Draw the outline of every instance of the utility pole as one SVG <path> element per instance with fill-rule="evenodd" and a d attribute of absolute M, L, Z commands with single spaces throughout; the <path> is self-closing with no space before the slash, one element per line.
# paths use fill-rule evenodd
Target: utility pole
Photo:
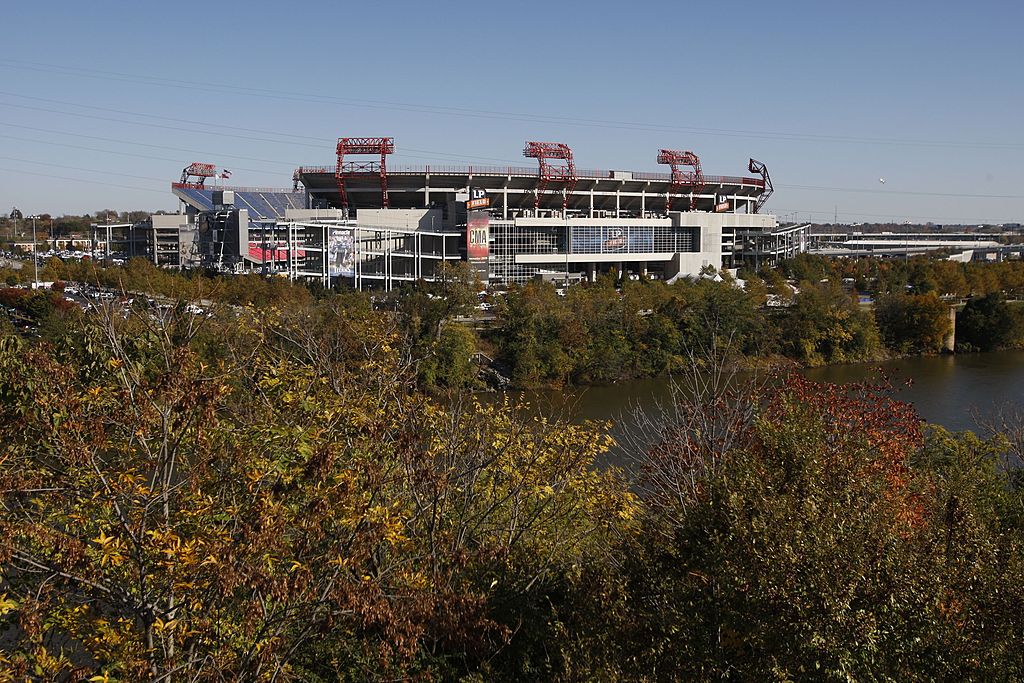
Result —
<path fill-rule="evenodd" d="M 32 221 L 32 234 L 33 246 L 32 250 L 34 266 L 34 289 L 39 290 L 38 263 L 38 258 L 36 234 L 36 223 L 37 215 L 33 214 L 31 217 Z"/>

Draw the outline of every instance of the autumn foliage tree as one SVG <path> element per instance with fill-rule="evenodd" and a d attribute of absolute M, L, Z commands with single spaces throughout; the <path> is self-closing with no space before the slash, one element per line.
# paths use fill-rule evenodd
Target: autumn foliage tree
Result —
<path fill-rule="evenodd" d="M 215 323 L 188 313 L 172 313 L 159 320 L 112 315 L 85 326 L 86 342 L 73 351 L 5 337 L 0 348 L 3 456 L 0 467 L 3 512 L 0 516 L 0 609 L 5 647 L 0 669 L 6 676 L 74 680 L 96 676 L 122 680 L 282 680 L 395 678 L 434 670 L 474 669 L 514 638 L 525 596 L 543 591 L 614 524 L 632 515 L 633 501 L 613 472 L 595 473 L 590 463 L 609 444 L 591 428 L 536 421 L 512 406 L 444 408 L 413 392 L 395 332 L 356 315 L 345 322 L 359 343 L 324 344 L 322 338 L 300 336 L 288 312 L 223 310 L 230 332 L 207 329 Z M 213 336 L 232 346 L 210 354 L 200 353 Z"/>
<path fill-rule="evenodd" d="M 764 340 L 763 315 L 719 283 L 626 284 L 622 298 L 603 281 L 566 298 L 535 284 L 505 303 L 526 336 L 504 341 L 538 377 L 637 370 L 626 351 L 644 348 L 648 362 L 672 368 L 675 388 L 662 410 L 636 413 L 610 437 L 608 424 L 569 423 L 509 398 L 484 402 L 449 385 L 445 394 L 425 394 L 421 386 L 446 316 L 413 321 L 415 311 L 378 311 L 366 296 L 297 295 L 284 289 L 262 306 L 208 305 L 202 315 L 186 304 L 98 306 L 39 337 L 0 327 L 0 681 L 577 680 L 1019 680 L 1024 674 L 1018 634 L 1024 629 L 1024 508 L 1017 476 L 1006 468 L 1020 452 L 1020 434 L 1004 420 L 985 438 L 929 427 L 885 385 L 819 385 L 789 373 L 750 374 L 742 353 Z M 838 288 L 814 288 L 778 319 L 803 324 L 817 342 L 807 352 L 851 358 L 873 337 L 867 316 Z M 613 447 L 634 456 L 632 477 L 596 466 Z M 606 324 L 606 351 L 575 346 L 592 326 Z M 161 275 L 136 264 L 137 283 Z"/>
<path fill-rule="evenodd" d="M 709 392 L 676 392 L 676 408 L 661 414 L 683 416 L 681 423 L 666 419 L 651 446 L 639 453 L 645 512 L 641 533 L 626 541 L 622 573 L 593 572 L 593 600 L 604 602 L 600 618 L 605 626 L 576 649 L 576 663 L 587 676 L 628 680 L 628 661 L 650 677 L 702 680 L 990 680 L 1019 675 L 1023 660 L 1010 646 L 1019 621 L 1021 536 L 1017 524 L 1020 501 L 996 466 L 1001 443 L 925 429 L 911 406 L 895 400 L 884 385 L 818 385 L 797 376 L 783 376 L 760 387 L 744 386 L 743 404 L 731 400 L 729 385 Z M 693 418 L 724 402 L 718 438 L 708 440 Z"/>

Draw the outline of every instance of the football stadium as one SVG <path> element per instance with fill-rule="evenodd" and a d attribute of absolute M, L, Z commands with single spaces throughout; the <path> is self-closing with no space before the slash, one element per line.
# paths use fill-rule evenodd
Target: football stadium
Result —
<path fill-rule="evenodd" d="M 761 212 L 773 189 L 766 165 L 751 158 L 745 166 L 746 175 L 705 175 L 697 153 L 663 148 L 651 157 L 663 171 L 577 169 L 572 148 L 562 143 L 527 141 L 523 148 L 524 164 L 516 167 L 431 165 L 401 166 L 387 164 L 396 147 L 394 138 L 338 138 L 334 166 L 303 166 L 294 171 L 289 189 L 222 185 L 228 173 L 209 163 L 190 163 L 170 188 L 180 204 L 179 215 L 153 217 L 147 226 L 96 226 L 95 242 L 104 244 L 105 255 L 144 256 L 169 267 L 214 269 L 223 272 L 254 272 L 320 281 L 326 286 L 391 289 L 405 282 L 437 279 L 445 262 L 467 262 L 487 284 L 508 284 L 540 279 L 566 283 L 593 279 L 601 272 L 613 270 L 621 277 L 641 276 L 667 280 L 731 266 L 757 244 L 757 252 L 783 257 L 804 248 L 791 229 L 781 230 L 775 216 Z"/>

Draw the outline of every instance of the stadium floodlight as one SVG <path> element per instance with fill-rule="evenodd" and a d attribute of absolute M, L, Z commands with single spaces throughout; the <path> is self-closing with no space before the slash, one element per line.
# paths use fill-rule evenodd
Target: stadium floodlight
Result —
<path fill-rule="evenodd" d="M 564 183 L 562 208 L 564 216 L 567 209 L 568 203 L 578 181 L 572 150 L 569 146 L 563 143 L 527 141 L 523 153 L 525 157 L 538 159 L 539 165 L 538 176 L 539 180 L 535 200 L 535 210 L 540 208 L 541 199 L 547 185 L 552 182 L 560 182 Z M 549 160 L 560 160 L 565 162 L 561 165 L 551 164 Z"/>
<path fill-rule="evenodd" d="M 690 193 L 690 211 L 696 210 L 698 197 L 705 185 L 705 181 L 698 155 L 691 151 L 661 149 L 657 157 L 657 163 L 670 165 L 672 180 L 667 197 L 666 211 L 671 211 L 673 194 L 677 193 L 682 186 L 687 185 L 691 188 Z M 693 171 L 683 171 L 684 166 L 692 167 Z"/>
<path fill-rule="evenodd" d="M 386 157 L 395 152 L 394 137 L 344 137 L 338 139 L 336 150 L 337 156 L 335 178 L 344 212 L 348 214 L 349 200 L 345 181 L 350 178 L 362 176 L 378 176 L 381 189 L 382 207 L 389 208 Z M 346 161 L 346 155 L 379 155 L 379 161 Z"/>
<path fill-rule="evenodd" d="M 753 207 L 753 213 L 759 213 L 761 209 L 773 192 L 773 185 L 767 168 L 765 164 L 752 158 L 749 159 L 748 170 L 752 173 L 757 173 L 761 175 L 763 184 L 763 188 L 756 202 Z"/>

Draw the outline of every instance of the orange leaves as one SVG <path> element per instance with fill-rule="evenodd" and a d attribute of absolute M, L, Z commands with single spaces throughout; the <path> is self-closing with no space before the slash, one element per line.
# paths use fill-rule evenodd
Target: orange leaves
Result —
<path fill-rule="evenodd" d="M 893 399 L 889 386 L 865 384 L 817 384 L 797 375 L 791 375 L 776 391 L 763 410 L 759 432 L 769 448 L 806 449 L 802 467 L 814 467 L 815 476 L 824 482 L 861 481 L 866 485 L 875 482 L 882 486 L 893 505 L 894 521 L 902 525 L 919 524 L 923 512 L 912 485 L 911 460 L 924 445 L 922 422 L 912 405 Z"/>

